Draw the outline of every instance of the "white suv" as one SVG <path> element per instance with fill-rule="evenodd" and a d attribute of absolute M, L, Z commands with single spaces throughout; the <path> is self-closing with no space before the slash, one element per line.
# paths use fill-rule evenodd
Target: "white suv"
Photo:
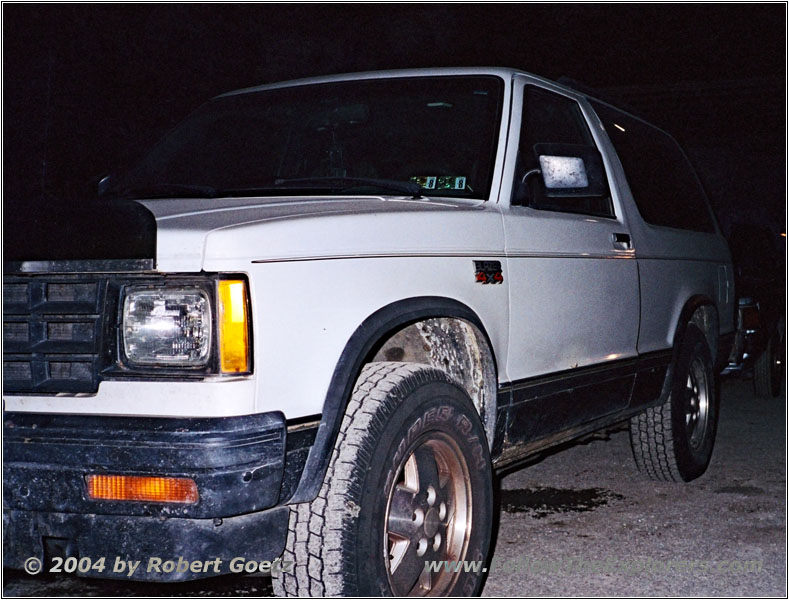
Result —
<path fill-rule="evenodd" d="M 285 555 L 274 584 L 279 594 L 348 595 L 473 594 L 481 591 L 482 572 L 426 570 L 427 560 L 489 560 L 493 473 L 569 439 L 629 418 L 636 466 L 651 478 L 687 481 L 703 474 L 711 457 L 718 415 L 717 356 L 726 356 L 734 329 L 733 276 L 729 253 L 692 168 L 672 137 L 639 119 L 563 86 L 514 70 L 474 68 L 381 72 L 309 79 L 232 92 L 206 103 L 128 172 L 102 180 L 103 210 L 124 210 L 126 228 L 87 234 L 118 236 L 111 261 L 79 244 L 56 255 L 69 260 L 22 260 L 6 266 L 4 281 L 4 504 L 5 565 L 20 568 L 27 557 L 77 556 L 80 575 L 127 578 L 129 572 L 94 568 L 100 556 L 142 562 L 133 579 L 168 580 L 202 577 L 229 570 L 232 557 L 258 564 Z M 144 568 L 150 558 L 193 561 L 188 571 Z"/>

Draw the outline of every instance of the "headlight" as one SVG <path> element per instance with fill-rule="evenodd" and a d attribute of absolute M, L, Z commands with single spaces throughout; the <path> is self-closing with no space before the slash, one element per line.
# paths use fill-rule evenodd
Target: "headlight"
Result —
<path fill-rule="evenodd" d="M 170 287 L 154 289 L 128 289 L 124 301 L 122 331 L 124 353 L 128 362 L 134 365 L 148 365 L 197 367 L 206 365 L 210 356 L 212 327 L 211 304 L 206 292 L 196 287 Z"/>

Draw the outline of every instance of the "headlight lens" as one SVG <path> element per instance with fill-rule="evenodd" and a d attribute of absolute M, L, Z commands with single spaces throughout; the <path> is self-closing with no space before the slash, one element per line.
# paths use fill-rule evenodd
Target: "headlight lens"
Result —
<path fill-rule="evenodd" d="M 211 345 L 212 322 L 210 301 L 206 292 L 196 287 L 174 287 L 154 289 L 129 289 L 125 296 L 123 314 L 123 345 L 126 358 L 131 364 L 170 366 L 204 366 L 208 362 Z"/>

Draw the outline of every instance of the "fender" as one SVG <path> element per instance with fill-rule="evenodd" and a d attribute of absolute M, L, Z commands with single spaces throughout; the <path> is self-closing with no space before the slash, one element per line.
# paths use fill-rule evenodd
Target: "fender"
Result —
<path fill-rule="evenodd" d="M 489 337 L 476 313 L 467 306 L 455 300 L 442 297 L 416 297 L 395 302 L 380 309 L 368 317 L 356 330 L 347 343 L 335 368 L 326 397 L 321 420 L 316 436 L 300 477 L 298 486 L 290 499 L 280 499 L 280 504 L 286 503 L 290 504 L 311 501 L 316 497 L 324 478 L 346 406 L 350 398 L 354 385 L 363 365 L 379 342 L 388 334 L 404 326 L 426 318 L 460 318 L 473 324 L 484 335 L 486 343 L 492 348 Z"/>
<path fill-rule="evenodd" d="M 678 359 L 680 345 L 685 335 L 688 326 L 694 313 L 700 308 L 704 306 L 711 306 L 717 312 L 717 307 L 713 301 L 708 297 L 703 295 L 694 295 L 687 300 L 682 310 L 674 333 L 671 362 L 666 373 L 666 379 L 664 383 L 661 399 L 665 399 L 670 390 L 674 369 Z M 715 356 L 715 349 L 710 348 L 711 353 Z"/>

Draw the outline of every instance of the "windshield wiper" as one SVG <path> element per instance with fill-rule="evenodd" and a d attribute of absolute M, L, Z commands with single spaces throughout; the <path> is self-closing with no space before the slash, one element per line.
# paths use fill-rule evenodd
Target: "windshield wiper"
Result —
<path fill-rule="evenodd" d="M 310 177 L 312 178 L 277 179 L 272 186 L 226 189 L 217 188 L 205 185 L 174 183 L 160 183 L 135 187 L 130 186 L 107 190 L 102 196 L 107 197 L 139 199 L 184 198 L 194 197 L 205 198 L 216 198 L 224 196 L 252 196 L 260 193 L 286 189 L 290 190 L 315 189 L 322 190 L 327 189 L 344 191 L 354 187 L 364 187 L 386 190 L 408 195 L 414 198 L 420 198 L 422 189 L 418 184 L 393 180 L 369 178 L 341 177 Z"/>
<path fill-rule="evenodd" d="M 324 188 L 345 190 L 354 187 L 369 187 L 398 192 L 408 195 L 415 199 L 421 197 L 422 188 L 416 183 L 394 180 L 371 178 L 331 176 L 316 177 L 289 179 L 275 179 L 275 187 L 295 188 L 313 186 Z"/>
<path fill-rule="evenodd" d="M 191 197 L 210 198 L 216 197 L 218 190 L 211 186 L 192 184 L 170 183 L 158 183 L 156 184 L 147 185 L 136 187 L 132 186 L 109 190 L 103 195 L 109 197 L 146 199 L 177 198 L 187 198 Z"/>

